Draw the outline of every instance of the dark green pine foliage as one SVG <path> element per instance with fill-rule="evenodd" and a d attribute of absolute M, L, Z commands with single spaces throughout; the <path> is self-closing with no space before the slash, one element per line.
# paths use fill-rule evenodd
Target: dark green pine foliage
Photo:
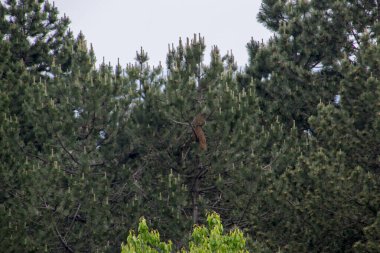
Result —
<path fill-rule="evenodd" d="M 14 252 L 20 251 L 19 244 L 27 241 L 25 234 L 25 226 L 24 219 L 28 214 L 24 210 L 24 214 L 18 219 L 14 219 L 15 215 L 20 209 L 26 207 L 17 201 L 25 195 L 25 190 L 24 186 L 26 178 L 26 171 L 31 167 L 30 160 L 26 160 L 22 153 L 23 140 L 20 138 L 23 122 L 23 118 L 20 114 L 21 105 L 23 100 L 24 89 L 32 82 L 33 78 L 22 59 L 15 59 L 12 50 L 12 44 L 9 39 L 8 28 L 10 24 L 6 19 L 8 15 L 7 11 L 1 3 L 0 10 L 0 17 L 1 21 L 0 26 L 0 49 L 1 53 L 0 62 L 0 109 L 1 113 L 0 128 L 1 133 L 0 144 L 1 148 L 0 157 L 0 178 L 1 192 L 0 196 L 1 234 L 1 248 Z M 20 98 L 16 95 L 20 92 Z"/>
<path fill-rule="evenodd" d="M 234 126 L 230 118 L 227 122 L 221 122 L 229 113 L 236 114 L 240 107 L 231 99 L 241 99 L 242 94 L 235 93 L 229 88 L 236 84 L 232 83 L 235 65 L 226 63 L 231 56 L 225 57 L 225 66 L 216 46 L 212 51 L 211 56 L 212 60 L 209 66 L 204 66 L 203 59 L 205 45 L 202 37 L 195 37 L 191 40 L 187 39 L 185 43 L 180 40 L 179 45 L 175 48 L 171 45 L 167 58 L 167 74 L 162 83 L 154 80 L 149 73 L 144 51 L 140 51 L 136 58 L 137 64 L 126 69 L 130 77 L 134 76 L 138 85 L 143 89 L 138 90 L 142 97 L 141 103 L 137 103 L 131 116 L 131 122 L 135 127 L 133 145 L 140 161 L 136 173 L 136 184 L 143 189 L 136 197 L 137 203 L 145 209 L 144 216 L 153 222 L 156 227 L 161 231 L 162 236 L 175 239 L 178 246 L 185 242 L 184 231 L 190 231 L 193 223 L 198 223 L 204 212 L 213 208 L 218 204 L 218 191 L 215 185 L 216 181 L 221 178 L 223 169 L 212 162 L 217 158 L 227 155 L 225 149 L 228 142 L 224 136 L 230 137 L 229 129 Z M 203 127 L 208 145 L 206 152 L 200 149 L 193 136 L 192 121 L 199 113 L 205 113 L 208 123 Z M 220 129 L 219 124 L 229 128 Z M 229 99 L 224 102 L 224 97 Z"/>
<path fill-rule="evenodd" d="M 0 126 L 1 130 L 1 185 L 2 191 L 0 200 L 2 231 L 1 242 L 2 248 L 11 252 L 24 251 L 26 245 L 30 244 L 32 240 L 27 236 L 30 224 L 26 222 L 29 215 L 36 211 L 30 206 L 28 197 L 29 181 L 28 171 L 33 170 L 34 162 L 35 148 L 40 149 L 41 147 L 33 132 L 31 125 L 26 118 L 27 113 L 24 111 L 23 104 L 33 103 L 36 94 L 28 94 L 28 90 L 35 81 L 44 77 L 53 58 L 53 53 L 59 49 L 61 40 L 68 23 L 68 19 L 57 20 L 57 9 L 43 1 L 1 1 L 0 6 L 0 49 L 1 53 L 0 62 L 1 111 L 2 117 Z M 28 149 L 24 146 L 31 144 L 34 148 Z M 27 153 L 31 156 L 26 158 Z"/>
<path fill-rule="evenodd" d="M 33 82 L 19 82 L 18 77 L 23 75 L 18 66 L 22 66 L 37 81 L 41 79 L 46 80 L 52 77 L 52 67 L 56 61 L 55 59 L 59 54 L 65 42 L 72 39 L 67 31 L 69 21 L 68 17 L 58 18 L 58 9 L 53 5 L 46 1 L 1 1 L 0 6 L 1 19 L 0 30 L 2 38 L 2 61 L 4 61 L 4 68 L 0 76 L 3 82 L 3 89 L 6 90 L 11 102 L 9 109 L 9 113 L 15 116 L 19 119 L 20 131 L 20 135 L 26 144 L 33 143 L 37 148 L 41 148 L 40 140 L 36 138 L 33 127 L 25 121 L 26 116 L 21 105 L 27 100 L 28 96 L 26 93 L 28 87 Z"/>
<path fill-rule="evenodd" d="M 212 48 L 210 65 L 203 64 L 204 43 L 203 38 L 195 37 L 191 40 L 187 39 L 185 43 L 181 40 L 176 48 L 170 45 L 167 60 L 168 75 L 162 84 L 153 82 L 146 73 L 147 65 L 140 62 L 128 68 L 129 77 L 135 76 L 137 84 L 144 88 L 139 92 L 143 97 L 142 103 L 137 104 L 131 116 L 134 138 L 133 142 L 140 165 L 136 175 L 136 183 L 145 189 L 136 197 L 140 206 L 145 209 L 144 216 L 154 224 L 165 238 L 172 238 L 178 247 L 185 242 L 184 231 L 190 231 L 192 224 L 202 222 L 201 218 L 206 211 L 215 210 L 223 216 L 228 228 L 235 225 L 248 229 L 253 236 L 255 222 L 261 211 L 258 201 L 264 202 L 266 197 L 261 193 L 268 185 L 267 179 L 271 180 L 276 178 L 291 164 L 295 163 L 298 155 L 307 143 L 307 139 L 297 140 L 298 133 L 294 125 L 290 132 L 277 118 L 270 122 L 260 108 L 260 100 L 257 96 L 254 79 L 244 87 L 238 83 L 238 72 L 232 55 L 228 54 L 222 57 L 217 47 Z M 205 113 L 208 122 L 203 126 L 207 142 L 207 150 L 201 150 L 194 137 L 191 121 L 200 113 Z M 140 51 L 136 59 L 143 59 L 144 52 Z"/>
<path fill-rule="evenodd" d="M 164 239 L 172 238 L 177 248 L 185 244 L 194 223 L 202 223 L 207 211 L 214 210 L 221 214 L 227 229 L 237 225 L 251 237 L 250 248 L 267 247 L 269 252 L 379 252 L 379 172 L 380 128 L 378 20 L 379 12 L 374 1 L 263 1 L 259 19 L 275 33 L 267 44 L 252 41 L 248 44 L 249 64 L 243 73 L 239 72 L 231 54 L 221 55 L 217 47 L 212 47 L 210 64 L 203 63 L 204 39 L 197 36 L 169 47 L 166 74 L 161 66 L 149 67 L 147 53 L 142 49 L 137 52 L 135 63 L 124 68 L 119 64 L 114 68 L 103 62 L 97 70 L 93 48 L 88 49 L 84 36 L 81 32 L 76 39 L 66 30 L 68 19 L 56 19 L 56 9 L 43 1 L 6 1 L 0 5 L 0 88 L 0 182 L 1 186 L 0 203 L 0 246 L 10 252 L 113 252 L 119 250 L 128 230 L 136 226 L 139 217 L 144 216 L 151 227 L 157 228 Z M 203 127 L 208 149 L 202 150 L 194 133 L 193 119 L 203 112 L 207 122 Z"/>
<path fill-rule="evenodd" d="M 132 203 L 133 197 L 130 180 L 131 172 L 128 167 L 121 166 L 119 162 L 128 149 L 121 153 L 113 153 L 119 131 L 124 131 L 133 98 L 131 87 L 122 73 L 115 74 L 110 66 L 103 64 L 98 71 L 94 69 L 95 60 L 88 51 L 84 37 L 80 33 L 73 46 L 73 57 L 69 75 L 61 72 L 61 67 L 52 65 L 54 79 L 36 81 L 25 91 L 29 98 L 22 106 L 27 115 L 25 119 L 34 128 L 37 141 L 42 139 L 40 148 L 36 150 L 34 144 L 22 145 L 19 149 L 19 160 L 25 161 L 18 173 L 22 180 L 16 183 L 18 187 L 14 194 L 14 198 L 4 203 L 5 211 L 10 215 L 8 219 L 11 227 L 5 231 L 9 234 L 14 234 L 20 237 L 6 237 L 3 245 L 14 245 L 16 251 L 32 251 L 67 252 L 106 251 L 120 247 L 120 241 L 124 238 L 117 239 L 125 230 L 126 225 L 135 222 L 139 216 L 133 216 Z M 22 229 L 23 233 L 18 233 L 14 230 Z M 118 203 L 123 203 L 122 208 Z"/>
<path fill-rule="evenodd" d="M 326 251 L 339 252 L 378 252 L 379 241 L 375 231 L 379 229 L 378 220 L 378 212 L 380 205 L 379 191 L 380 187 L 378 169 L 371 166 L 376 163 L 373 157 L 379 157 L 378 149 L 374 148 L 377 144 L 378 123 L 373 122 L 372 119 L 377 117 L 379 109 L 374 110 L 366 123 L 367 127 L 365 131 L 358 129 L 354 124 L 356 120 L 350 114 L 345 107 L 343 95 L 340 104 L 318 105 L 318 114 L 309 119 L 310 125 L 314 130 L 314 134 L 310 135 L 309 150 L 306 154 L 299 157 L 294 169 L 288 169 L 272 186 L 275 193 L 270 199 L 278 211 L 269 221 L 275 221 L 275 226 L 271 229 L 268 223 L 260 224 L 264 219 L 258 221 L 261 236 L 275 248 L 281 247 L 287 252 L 322 252 Z M 361 101 L 359 108 L 363 109 L 371 106 L 365 105 L 366 101 Z M 350 66 L 344 65 L 349 73 L 358 66 Z M 362 94 L 370 94 L 365 88 L 361 90 Z M 373 133 L 375 138 L 362 138 Z M 362 152 L 368 151 L 365 156 Z M 350 84 L 355 83 L 347 80 Z M 342 83 L 346 83 L 345 79 Z"/>
<path fill-rule="evenodd" d="M 52 4 L 47 1 L 41 0 L 36 1 L 32 0 L 7 0 L 0 3 L 1 12 L 5 14 L 2 18 L 1 33 L 4 34 L 9 42 L 11 54 L 11 61 L 17 61 L 22 60 L 30 72 L 51 71 L 51 66 L 53 62 L 53 56 L 59 52 L 67 34 L 67 30 L 70 20 L 66 17 L 59 18 L 57 8 Z"/>
<path fill-rule="evenodd" d="M 294 153 L 295 159 L 290 159 L 279 175 L 266 176 L 264 180 L 265 184 L 261 191 L 256 195 L 257 211 L 250 224 L 253 229 L 252 235 L 260 241 L 265 241 L 272 250 L 281 250 L 287 252 L 377 252 L 379 239 L 375 232 L 379 229 L 378 217 L 379 203 L 379 135 L 379 113 L 378 54 L 378 9 L 376 4 L 370 1 L 263 1 L 262 8 L 259 19 L 276 33 L 266 46 L 252 41 L 248 45 L 250 61 L 246 71 L 247 76 L 240 77 L 240 83 L 245 87 L 251 77 L 254 81 L 260 106 L 270 123 L 276 116 L 288 129 L 295 120 L 294 134 L 297 141 L 298 152 Z"/>
<path fill-rule="evenodd" d="M 296 120 L 296 125 L 301 131 L 309 129 L 307 118 L 316 113 L 316 106 L 321 101 L 327 103 L 332 100 L 339 90 L 339 80 L 341 76 L 337 69 L 338 60 L 354 55 L 360 45 L 357 40 L 369 25 L 375 28 L 379 25 L 374 25 L 376 20 L 377 6 L 371 1 L 281 1 L 263 0 L 257 19 L 274 32 L 273 36 L 266 45 L 260 45 L 252 40 L 248 45 L 250 59 L 246 74 L 260 81 L 257 86 L 258 95 L 266 101 L 263 106 L 266 112 L 274 116 L 279 115 L 282 122 L 291 128 L 292 120 Z"/>
<path fill-rule="evenodd" d="M 352 187 L 353 191 L 348 197 L 342 199 L 352 204 L 351 210 L 361 210 L 358 214 L 349 213 L 352 220 L 349 228 L 356 233 L 355 238 L 350 237 L 349 246 L 360 252 L 375 252 L 379 250 L 379 239 L 376 235 L 376 229 L 380 229 L 378 220 L 380 204 L 379 191 L 379 159 L 380 155 L 379 136 L 379 113 L 380 109 L 378 71 L 379 67 L 377 60 L 379 54 L 378 33 L 373 34 L 374 38 L 370 40 L 370 33 L 362 33 L 360 40 L 361 47 L 355 55 L 353 64 L 349 59 L 345 59 L 342 63 L 341 71 L 344 77 L 341 82 L 341 100 L 333 105 L 320 106 L 318 116 L 310 118 L 310 122 L 316 130 L 316 138 L 322 147 L 332 152 L 338 150 L 345 155 L 345 160 L 341 162 L 351 171 L 356 170 L 359 177 L 347 176 L 345 177 L 348 182 L 353 179 Z M 361 217 L 355 220 L 351 217 Z M 350 227 L 355 226 L 355 230 Z"/>
<path fill-rule="evenodd" d="M 161 66 L 155 67 L 148 66 L 148 54 L 142 49 L 137 52 L 135 64 L 129 64 L 126 69 L 127 75 L 135 86 L 134 92 L 138 96 L 131 106 L 130 119 L 127 126 L 130 132 L 120 133 L 117 143 L 119 149 L 126 150 L 122 163 L 126 167 L 131 171 L 133 193 L 123 193 L 122 198 L 127 198 L 129 194 L 133 198 L 129 203 L 138 215 L 146 217 L 149 222 L 162 228 L 162 236 L 166 238 L 172 236 L 177 239 L 183 237 L 183 231 L 192 227 L 183 217 L 181 212 L 186 201 L 187 192 L 179 175 L 174 171 L 171 156 L 172 146 L 177 144 L 169 142 L 177 134 L 170 126 L 174 123 L 169 121 L 163 103 L 165 98 L 163 97 L 164 79 Z"/>
<path fill-rule="evenodd" d="M 200 195 L 199 190 L 195 191 L 194 187 L 199 188 L 200 181 L 207 173 L 207 163 L 203 161 L 205 155 L 200 151 L 197 144 L 192 140 L 192 133 L 191 122 L 198 113 L 205 112 L 210 115 L 212 111 L 208 110 L 197 84 L 200 80 L 202 59 L 205 46 L 202 38 L 195 37 L 192 41 L 188 40 L 185 45 L 180 41 L 178 48 L 170 47 L 167 59 L 168 72 L 165 79 L 155 80 L 152 75 L 156 70 L 148 67 L 146 53 L 142 50 L 136 55 L 137 65 L 131 65 L 127 68 L 128 76 L 133 77 L 140 88 L 141 99 L 136 105 L 131 116 L 131 123 L 134 128 L 132 143 L 138 156 L 139 163 L 136 167 L 135 176 L 135 185 L 141 188 L 141 192 L 136 194 L 136 203 L 145 210 L 142 214 L 158 228 L 164 238 L 174 238 L 179 245 L 186 242 L 183 231 L 191 231 L 193 219 L 196 223 L 200 216 L 203 204 Z"/>
<path fill-rule="evenodd" d="M 266 227 L 265 236 L 268 241 L 274 243 L 273 248 L 280 246 L 286 252 L 353 252 L 353 246 L 363 238 L 363 229 L 368 225 L 373 223 L 378 205 L 379 182 L 375 175 L 368 174 L 360 167 L 352 167 L 346 164 L 346 156 L 342 151 L 332 152 L 321 148 L 309 155 L 300 157 L 295 169 L 287 171 L 274 186 L 276 196 L 272 197 L 278 212 L 271 219 L 275 226 L 272 230 Z"/>
<path fill-rule="evenodd" d="M 351 135 L 353 143 L 349 145 L 352 149 L 350 153 L 350 163 L 354 165 L 361 166 L 367 170 L 379 174 L 380 170 L 379 157 L 380 157 L 379 118 L 380 104 L 380 95 L 379 72 L 380 66 L 377 59 L 380 53 L 378 43 L 380 34 L 372 32 L 362 34 L 360 41 L 361 48 L 356 55 L 355 61 L 349 65 L 350 60 L 346 58 L 342 65 L 342 72 L 345 78 L 341 82 L 341 108 L 347 112 L 352 122 L 350 127 L 354 130 Z M 371 39 L 371 35 L 377 37 Z M 346 148 L 342 147 L 343 151 Z"/>
<path fill-rule="evenodd" d="M 14 215 L 24 206 L 18 201 L 25 193 L 24 183 L 27 177 L 26 172 L 32 164 L 25 160 L 21 150 L 24 141 L 19 137 L 20 131 L 20 118 L 12 112 L 12 107 L 15 104 L 10 95 L 9 84 L 11 80 L 13 85 L 21 85 L 30 82 L 31 78 L 22 62 L 10 64 L 8 56 L 11 54 L 4 53 L 0 65 L 0 75 L 5 74 L 11 79 L 0 78 L 0 109 L 1 113 L 0 120 L 0 150 L 0 183 L 1 187 L 0 200 L 0 234 L 2 235 L 0 241 L 1 248 L 9 250 L 9 252 L 16 252 L 21 249 L 17 246 L 26 240 L 24 218 L 28 215 L 26 211 L 19 219 L 14 219 Z M 7 43 L 2 39 L 0 48 L 7 50 Z M 12 71 L 13 69 L 17 74 L 17 78 Z"/>

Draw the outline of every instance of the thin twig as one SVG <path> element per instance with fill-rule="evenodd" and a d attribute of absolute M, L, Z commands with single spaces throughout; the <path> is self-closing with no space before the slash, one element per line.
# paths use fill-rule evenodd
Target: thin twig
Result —
<path fill-rule="evenodd" d="M 59 142 L 61 146 L 64 150 L 76 164 L 81 165 L 77 159 L 73 156 L 69 150 L 67 150 L 62 141 L 59 137 L 58 134 L 56 135 Z"/>
<path fill-rule="evenodd" d="M 188 123 L 186 122 L 187 123 L 177 121 L 172 119 L 169 119 L 172 121 L 177 124 L 186 125 L 187 127 Z"/>
<path fill-rule="evenodd" d="M 65 239 L 67 235 L 71 230 L 77 216 L 80 208 L 81 207 L 81 203 L 79 203 L 73 218 L 68 230 L 65 234 L 63 238 L 64 239 Z"/>

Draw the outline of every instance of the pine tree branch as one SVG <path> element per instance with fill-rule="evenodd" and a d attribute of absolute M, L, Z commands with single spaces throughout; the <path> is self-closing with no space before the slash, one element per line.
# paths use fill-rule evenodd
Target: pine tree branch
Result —
<path fill-rule="evenodd" d="M 187 125 L 186 126 L 190 123 L 186 122 L 181 122 L 171 119 L 170 118 L 171 121 L 177 124 L 183 125 Z"/>
<path fill-rule="evenodd" d="M 46 164 L 50 163 L 49 162 L 43 158 L 39 156 L 26 151 L 18 142 L 17 144 L 21 150 L 24 154 L 30 157 L 36 158 L 41 161 L 45 163 Z"/>
<path fill-rule="evenodd" d="M 210 191 L 216 189 L 216 186 L 215 185 L 211 186 L 202 188 L 199 189 L 199 192 L 205 192 Z"/>
<path fill-rule="evenodd" d="M 62 141 L 58 135 L 58 133 L 56 136 L 60 144 L 60 145 L 63 149 L 70 157 L 76 164 L 81 166 L 81 164 L 71 153 L 64 145 Z"/>
<path fill-rule="evenodd" d="M 74 223 L 78 214 L 79 210 L 81 206 L 81 203 L 79 203 L 73 218 L 71 223 L 63 238 L 64 239 L 65 239 L 67 235 L 71 230 Z"/>
<path fill-rule="evenodd" d="M 55 230 L 56 233 L 60 241 L 66 250 L 71 253 L 74 253 L 74 251 L 67 243 L 67 242 L 62 236 L 58 230 L 56 226 L 54 226 Z"/>

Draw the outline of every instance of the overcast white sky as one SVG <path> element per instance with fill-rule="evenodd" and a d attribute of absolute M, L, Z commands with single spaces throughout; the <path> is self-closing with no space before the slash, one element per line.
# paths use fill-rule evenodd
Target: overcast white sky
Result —
<path fill-rule="evenodd" d="M 121 0 L 54 0 L 55 4 L 62 15 L 65 13 L 71 20 L 71 28 L 76 35 L 81 30 L 86 37 L 88 42 L 93 44 L 99 64 L 104 56 L 106 61 L 115 64 L 118 57 L 122 66 L 133 61 L 137 51 L 141 46 L 147 51 L 150 58 L 150 64 L 156 65 L 161 61 L 164 65 L 169 43 L 177 44 L 179 38 L 193 37 L 193 33 L 204 35 L 208 53 L 212 45 L 217 45 L 223 55 L 229 50 L 232 51 L 239 66 L 243 66 L 247 63 L 248 55 L 246 49 L 246 44 L 252 36 L 255 40 L 267 40 L 271 33 L 255 20 L 262 0 Z"/>

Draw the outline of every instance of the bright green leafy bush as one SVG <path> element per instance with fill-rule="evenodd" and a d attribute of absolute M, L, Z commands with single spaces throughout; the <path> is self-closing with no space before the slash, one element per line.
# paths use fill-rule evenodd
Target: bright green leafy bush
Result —
<path fill-rule="evenodd" d="M 207 226 L 195 226 L 189 244 L 189 250 L 183 249 L 182 248 L 181 253 L 237 253 L 249 252 L 246 248 L 246 240 L 242 232 L 237 228 L 225 234 L 223 234 L 224 229 L 219 215 L 215 213 L 212 213 L 207 216 Z M 156 253 L 160 252 L 167 253 L 172 252 L 172 244 L 171 240 L 166 243 L 160 241 L 160 236 L 158 231 L 154 230 L 149 231 L 146 221 L 143 217 L 140 221 L 137 235 L 131 230 L 127 239 L 127 243 L 122 245 L 122 253 Z"/>

